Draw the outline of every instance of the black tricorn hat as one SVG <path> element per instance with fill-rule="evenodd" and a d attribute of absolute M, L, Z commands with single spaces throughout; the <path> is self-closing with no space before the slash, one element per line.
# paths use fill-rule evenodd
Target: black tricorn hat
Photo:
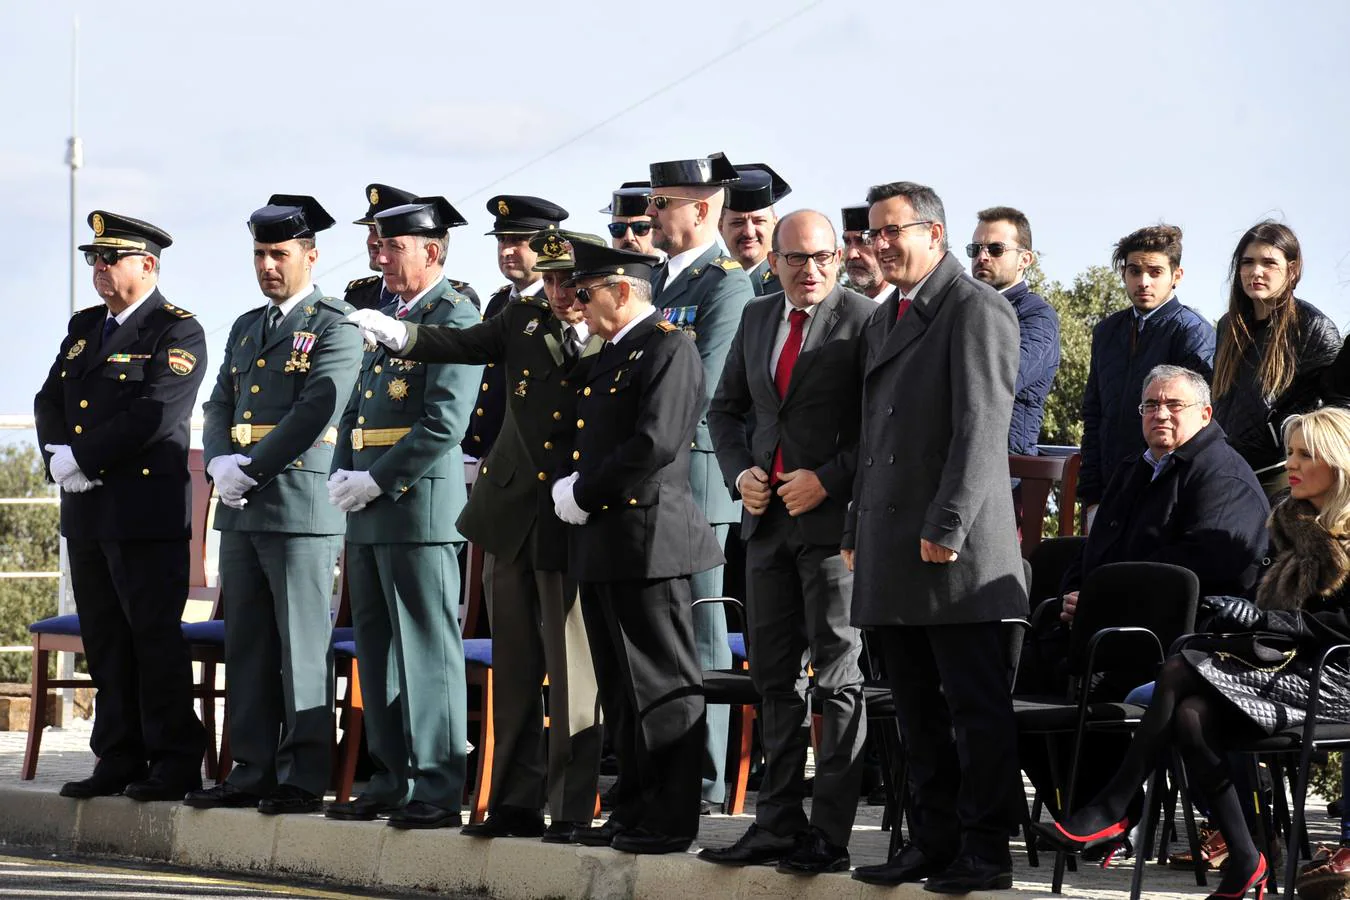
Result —
<path fill-rule="evenodd" d="M 248 224 L 255 241 L 271 244 L 280 243 L 294 239 L 313 238 L 318 232 L 331 227 L 335 221 L 313 197 L 306 195 L 274 194 L 269 198 L 268 204 L 251 214 Z"/>
<path fill-rule="evenodd" d="M 767 165 L 762 163 L 754 163 L 734 166 L 741 176 L 740 180 L 727 187 L 727 200 L 724 208 L 731 211 L 742 212 L 754 212 L 771 206 L 790 193 L 791 189 L 787 182 Z"/>
<path fill-rule="evenodd" d="M 374 216 L 383 211 L 401 205 L 413 202 L 416 196 L 414 193 L 380 183 L 373 183 L 366 186 L 366 195 L 369 205 L 365 215 L 352 224 L 374 226 Z"/>
<path fill-rule="evenodd" d="M 574 242 L 572 246 L 573 274 L 565 284 L 571 285 L 584 278 L 606 275 L 622 275 L 651 280 L 653 269 L 662 262 L 659 257 L 622 250 L 614 249 L 604 244 L 597 245 L 586 242 Z"/>
<path fill-rule="evenodd" d="M 730 184 L 739 180 L 741 176 L 735 167 L 728 161 L 722 152 L 709 154 L 709 157 L 652 163 L 649 167 L 651 187 L 656 188 L 674 186 L 690 186 L 699 185 L 714 186 Z"/>
<path fill-rule="evenodd" d="M 405 235 L 442 235 L 450 228 L 465 225 L 466 221 L 443 196 L 417 197 L 410 202 L 381 211 L 373 217 L 377 233 L 381 237 L 393 237 Z"/>
<path fill-rule="evenodd" d="M 624 182 L 620 188 L 613 192 L 611 204 L 598 212 L 615 216 L 629 217 L 645 215 L 651 193 L 651 184 L 647 181 Z"/>
<path fill-rule="evenodd" d="M 868 215 L 869 205 L 859 205 L 843 207 L 841 211 L 842 217 L 842 231 L 847 232 L 854 232 L 865 231 L 869 229 Z"/>
<path fill-rule="evenodd" d="M 101 210 L 94 210 L 86 219 L 93 230 L 94 238 L 92 243 L 78 246 L 81 251 L 108 249 L 122 251 L 147 253 L 158 257 L 162 251 L 173 243 L 171 236 L 160 228 L 142 220 Z"/>
<path fill-rule="evenodd" d="M 560 206 L 544 199 L 525 195 L 499 195 L 490 199 L 485 206 L 495 217 L 493 229 L 485 234 L 530 235 L 540 231 L 557 228 L 560 222 L 568 217 L 568 211 Z"/>
<path fill-rule="evenodd" d="M 573 264 L 572 247 L 578 243 L 588 243 L 602 246 L 606 244 L 604 239 L 596 235 L 559 229 L 555 229 L 537 233 L 529 242 L 530 249 L 536 252 L 538 259 L 532 270 L 539 272 L 563 270 L 572 270 Z"/>

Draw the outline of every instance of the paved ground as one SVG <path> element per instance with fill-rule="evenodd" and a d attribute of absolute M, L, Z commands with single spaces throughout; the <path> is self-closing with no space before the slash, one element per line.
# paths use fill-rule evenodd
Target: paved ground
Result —
<path fill-rule="evenodd" d="M 90 723 L 79 720 L 64 730 L 48 730 L 43 743 L 37 783 L 55 791 L 63 781 L 87 776 L 94 760 L 87 747 Z M 374 896 L 364 889 L 354 894 L 343 894 L 332 888 L 329 893 L 257 893 L 257 885 L 226 880 L 193 882 L 190 874 L 163 876 L 169 880 L 153 894 L 146 871 L 139 872 L 136 890 L 114 896 L 201 896 L 207 885 L 215 885 L 219 896 Z M 1067 874 L 1064 897 L 1097 900 L 1122 900 L 1127 897 L 1131 872 L 1128 863 L 1105 869 L 1090 864 Z M 881 808 L 860 805 L 851 848 L 854 866 L 884 861 L 890 835 L 880 830 Z M 1209 890 L 1196 886 L 1190 873 L 1149 864 L 1145 884 L 1145 896 L 1175 898 L 1206 896 Z M 1053 857 L 1043 854 L 1041 868 L 1029 868 L 1022 844 L 1017 840 L 1013 848 L 1017 897 L 1051 897 L 1049 884 Z M 706 816 L 699 838 L 700 846 L 724 846 L 736 840 L 752 820 L 753 794 L 746 816 Z M 0 859 L 0 896 L 94 896 L 93 891 L 50 894 L 8 891 L 11 864 L 35 886 L 55 876 L 32 860 L 26 862 Z M 18 781 L 23 750 L 24 734 L 0 732 L 0 783 Z M 1310 797 L 1312 839 L 1331 840 L 1333 823 L 1322 813 L 1324 802 Z M 107 884 L 104 874 L 88 873 L 89 884 Z M 449 832 L 446 840 L 470 840 Z M 147 871 L 163 874 L 163 866 Z M 707 865 L 690 860 L 691 865 Z M 371 828 L 383 827 L 373 822 Z M 97 872 L 114 872 L 105 868 Z"/>

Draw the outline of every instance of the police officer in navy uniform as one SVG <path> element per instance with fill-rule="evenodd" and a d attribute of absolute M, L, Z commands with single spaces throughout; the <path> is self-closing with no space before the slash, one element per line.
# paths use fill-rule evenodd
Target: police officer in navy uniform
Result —
<path fill-rule="evenodd" d="M 727 187 L 727 196 L 719 223 L 719 230 L 728 250 L 746 270 L 756 296 L 781 292 L 783 287 L 768 260 L 773 232 L 779 218 L 773 205 L 790 193 L 790 185 L 766 164 L 755 163 L 734 166 L 742 177 Z"/>
<path fill-rule="evenodd" d="M 368 227 L 366 245 L 370 270 L 377 272 L 383 271 L 377 260 L 379 250 L 379 238 L 375 228 L 374 218 L 378 213 L 415 201 L 416 195 L 411 192 L 383 184 L 373 183 L 366 186 L 366 196 L 369 206 L 364 216 L 353 223 Z M 343 299 L 357 309 L 379 309 L 394 301 L 395 295 L 385 287 L 382 273 L 353 280 L 347 284 Z M 446 278 L 452 288 L 469 299 L 475 311 L 481 309 L 479 297 L 471 286 L 465 282 Z"/>
<path fill-rule="evenodd" d="M 624 182 L 620 188 L 613 191 L 611 203 L 598 212 L 612 217 L 608 227 L 612 247 L 650 255 L 661 255 L 653 246 L 651 217 L 647 215 L 650 192 L 650 183 L 646 181 Z"/>
<path fill-rule="evenodd" d="M 328 502 L 326 485 L 337 436 L 337 423 L 360 370 L 362 346 L 359 330 L 345 318 L 351 306 L 326 295 L 310 281 L 318 256 L 314 237 L 334 221 L 312 196 L 277 194 L 250 216 L 255 273 L 268 303 L 242 314 L 231 328 L 215 387 L 204 407 L 204 456 L 219 499 L 214 525 L 220 532 L 220 585 L 225 614 L 225 656 L 230 742 L 235 764 L 224 783 L 187 795 L 185 804 L 199 808 L 252 806 L 267 814 L 316 812 L 328 787 L 334 726 L 331 604 L 334 569 L 346 528 L 345 514 Z"/>
<path fill-rule="evenodd" d="M 574 526 L 569 539 L 570 572 L 582 583 L 582 602 L 598 681 L 620 687 L 606 696 L 606 721 L 616 727 L 614 742 L 623 775 L 613 814 L 603 826 L 574 831 L 577 841 L 635 853 L 684 852 L 697 834 L 705 723 L 701 667 L 695 650 L 689 575 L 721 564 L 721 551 L 689 488 L 690 449 L 704 406 L 703 366 L 694 345 L 651 305 L 649 278 L 656 257 L 575 242 L 573 282 L 589 328 L 607 342 L 582 381 L 570 473 L 551 486 L 557 516 Z"/>
<path fill-rule="evenodd" d="M 51 479 L 61 485 L 61 534 L 66 538 L 72 583 L 85 653 L 98 698 L 90 745 L 98 760 L 91 777 L 63 785 L 62 796 L 82 798 L 122 793 L 137 800 L 181 800 L 186 792 L 199 788 L 205 734 L 193 710 L 191 662 L 179 625 L 188 593 L 191 491 L 188 469 L 189 421 L 207 360 L 203 329 L 191 313 L 170 304 L 158 290 L 159 257 L 173 241 L 167 233 L 148 222 L 100 210 L 87 217 L 95 239 L 80 247 L 93 271 L 93 284 L 105 303 L 75 313 L 49 375 L 35 398 L 36 430 Z"/>
<path fill-rule="evenodd" d="M 543 283 L 538 272 L 533 270 L 538 256 L 529 246 L 530 239 L 540 231 L 555 229 L 569 214 L 564 208 L 541 198 L 523 195 L 500 195 L 492 198 L 486 204 L 488 212 L 494 216 L 493 229 L 485 234 L 496 237 L 498 267 L 509 282 L 492 294 L 484 311 L 484 319 L 495 317 L 510 302 L 542 295 Z M 486 457 L 500 431 L 505 413 L 506 396 L 503 370 L 490 363 L 485 374 L 469 432 L 462 445 L 465 454 L 477 458 Z"/>
<path fill-rule="evenodd" d="M 654 276 L 654 302 L 664 318 L 693 339 L 704 368 L 703 393 L 691 457 L 691 483 L 694 500 L 715 529 L 719 546 L 725 546 L 732 523 L 740 521 L 740 509 L 723 485 L 706 420 L 706 412 L 746 304 L 755 296 L 741 263 L 724 255 L 718 243 L 718 227 L 725 186 L 738 182 L 741 174 L 720 152 L 709 157 L 656 163 L 649 167 L 653 188 L 647 213 L 653 217 L 654 244 L 671 256 Z M 705 811 L 711 811 L 725 799 L 724 772 L 729 708 L 719 705 L 709 711 L 704 790 Z M 693 611 L 700 662 L 706 670 L 731 667 L 725 611 L 720 604 L 702 604 Z M 722 565 L 709 570 L 694 574 L 691 583 L 695 599 L 724 596 Z"/>

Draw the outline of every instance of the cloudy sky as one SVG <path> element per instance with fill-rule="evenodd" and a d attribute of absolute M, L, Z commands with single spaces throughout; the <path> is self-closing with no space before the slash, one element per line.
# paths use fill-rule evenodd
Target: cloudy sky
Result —
<path fill-rule="evenodd" d="M 794 186 L 779 211 L 808 206 L 831 212 L 860 199 L 872 183 L 904 178 L 929 183 L 943 196 L 955 244 L 967 241 L 978 208 L 1009 203 L 1029 213 L 1046 272 L 1065 282 L 1087 265 L 1107 262 L 1114 241 L 1137 226 L 1167 220 L 1186 229 L 1182 298 L 1216 320 L 1226 303 L 1228 258 L 1238 235 L 1263 216 L 1286 220 L 1301 236 L 1307 265 L 1300 295 L 1350 327 L 1350 194 L 1346 180 L 1349 4 L 1225 2 L 854 2 L 850 0 L 682 0 L 678 3 L 445 3 L 249 0 L 210 4 L 143 0 L 138 4 L 0 0 L 0 242 L 12 255 L 0 273 L 0 296 L 13 317 L 0 380 L 0 413 L 25 413 L 54 356 L 68 317 L 68 174 L 62 157 L 69 132 L 71 20 L 80 16 L 79 132 L 86 145 L 78 199 L 81 242 L 88 210 L 102 207 L 151 220 L 173 233 L 160 287 L 173 302 L 198 314 L 217 352 L 233 317 L 262 302 L 252 273 L 246 217 L 273 192 L 313 193 L 342 224 L 320 236 L 319 284 L 331 294 L 365 273 L 364 229 L 347 224 L 364 211 L 363 186 L 372 180 L 449 197 L 471 223 L 453 233 L 448 272 L 487 293 L 499 285 L 485 201 L 496 192 L 541 194 L 573 211 L 568 226 L 600 232 L 609 189 L 645 175 L 648 162 L 724 150 L 734 162 L 768 161 Z M 76 274 L 78 306 L 99 302 L 82 261 Z"/>

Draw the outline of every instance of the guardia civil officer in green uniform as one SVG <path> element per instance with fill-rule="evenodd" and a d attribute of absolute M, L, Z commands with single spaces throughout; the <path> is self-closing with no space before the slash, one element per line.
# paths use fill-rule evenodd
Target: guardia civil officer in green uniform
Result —
<path fill-rule="evenodd" d="M 467 711 L 463 645 L 457 618 L 461 584 L 456 553 L 462 538 L 454 524 L 467 499 L 460 443 L 468 422 L 481 370 L 476 366 L 428 365 L 402 358 L 377 344 L 364 354 L 361 374 L 342 419 L 329 487 L 330 501 L 348 514 L 347 561 L 357 655 L 362 673 L 366 735 L 377 769 L 361 797 L 328 807 L 327 816 L 369 820 L 386 811 L 393 828 L 458 827 L 466 766 Z M 479 316 L 442 274 L 449 229 L 466 222 L 443 197 L 422 197 L 374 216 L 385 283 L 399 298 L 385 309 L 398 321 L 463 329 L 478 324 Z"/>
<path fill-rule="evenodd" d="M 694 339 L 704 370 L 699 419 L 691 455 L 691 484 L 695 501 L 716 530 L 718 545 L 724 547 L 731 524 L 740 520 L 739 505 L 723 487 L 706 420 L 707 409 L 746 304 L 755 294 L 740 263 L 726 256 L 718 243 L 718 228 L 725 186 L 736 183 L 742 176 L 720 152 L 709 157 L 650 164 L 652 191 L 648 212 L 652 217 L 655 246 L 671 256 L 654 276 L 654 302 L 666 320 Z M 728 707 L 716 706 L 709 711 L 703 800 L 706 812 L 723 802 Z M 724 608 L 717 604 L 703 604 L 693 611 L 700 661 L 704 668 L 729 668 L 731 661 Z M 694 599 L 723 596 L 723 572 L 721 566 L 694 574 L 691 581 Z"/>
<path fill-rule="evenodd" d="M 755 163 L 735 166 L 741 177 L 737 182 L 729 185 L 718 229 L 728 250 L 747 272 L 756 296 L 780 292 L 784 289 L 768 260 L 773 233 L 779 218 L 773 205 L 790 193 L 790 185 L 766 164 Z"/>
<path fill-rule="evenodd" d="M 98 699 L 90 745 L 98 761 L 91 776 L 62 786 L 62 796 L 81 798 L 121 793 L 138 800 L 181 800 L 187 791 L 199 789 L 204 732 L 193 711 L 191 663 L 180 625 L 188 589 L 191 493 L 188 469 L 189 421 L 206 363 L 205 337 L 193 314 L 168 302 L 157 287 L 162 251 L 173 242 L 164 230 L 140 220 L 100 210 L 89 214 L 94 240 L 80 247 L 93 271 L 93 286 L 104 302 L 76 313 L 34 406 L 38 440 L 52 480 L 61 485 L 60 532 L 66 538 L 79 630 Z"/>
<path fill-rule="evenodd" d="M 204 451 L 220 503 L 214 525 L 221 533 L 219 556 L 220 584 L 224 606 L 229 736 L 235 764 L 226 781 L 210 789 L 189 794 L 184 802 L 197 808 L 254 806 L 268 814 L 318 811 L 329 780 L 333 729 L 333 668 L 330 609 L 335 564 L 346 528 L 345 514 L 327 502 L 326 491 L 340 416 L 360 370 L 360 331 L 344 318 L 352 307 L 326 295 L 310 282 L 318 254 L 314 236 L 334 222 L 313 197 L 277 194 L 250 216 L 255 271 L 267 303 L 240 316 L 231 328 L 215 389 L 205 405 Z"/>
<path fill-rule="evenodd" d="M 683 852 L 697 834 L 704 726 L 701 670 L 694 645 L 689 574 L 721 564 L 721 549 L 694 501 L 689 484 L 690 449 L 703 406 L 703 368 L 695 347 L 651 306 L 649 276 L 655 257 L 575 242 L 573 281 L 589 327 L 607 343 L 583 378 L 571 472 L 551 488 L 557 516 L 574 526 L 569 537 L 569 569 L 580 581 L 597 679 L 619 687 L 614 744 L 623 777 L 612 815 L 602 827 L 577 829 L 573 839 L 635 853 Z"/>
<path fill-rule="evenodd" d="M 366 186 L 366 198 L 369 204 L 365 215 L 353 222 L 367 228 L 366 246 L 370 271 L 381 273 L 382 269 L 377 260 L 379 249 L 379 238 L 375 228 L 374 218 L 379 212 L 412 202 L 416 197 L 415 193 L 384 184 L 373 183 Z M 357 309 L 379 309 L 394 301 L 396 295 L 386 287 L 382 273 L 349 281 L 345 289 L 344 300 Z M 469 283 L 447 278 L 453 288 L 468 298 L 477 311 L 481 305 L 478 296 Z"/>
<path fill-rule="evenodd" d="M 498 268 L 509 282 L 492 294 L 483 313 L 485 319 L 493 318 L 514 301 L 526 296 L 542 297 L 543 283 L 539 273 L 534 270 L 538 255 L 529 246 L 530 239 L 540 231 L 555 230 L 568 215 L 568 210 L 541 198 L 523 195 L 498 195 L 487 201 L 487 211 L 494 216 L 493 228 L 487 234 L 496 238 Z M 491 362 L 485 373 L 468 435 L 463 442 L 464 453 L 475 458 L 484 458 L 492 448 L 504 420 L 507 394 L 504 372 Z"/>
<path fill-rule="evenodd" d="M 481 837 L 541 837 L 547 842 L 569 842 L 573 829 L 590 823 L 596 796 L 600 743 L 597 688 L 575 580 L 567 576 L 567 530 L 555 514 L 548 487 L 556 470 L 571 463 L 579 383 L 604 341 L 589 333 L 571 288 L 562 286 L 571 271 L 571 243 L 604 243 L 600 237 L 557 230 L 541 232 L 532 239 L 547 298 L 521 297 L 498 315 L 468 330 L 401 322 L 369 311 L 352 314 L 370 339 L 385 342 L 400 357 L 439 363 L 494 363 L 506 372 L 509 404 L 500 437 L 483 462 L 459 524 L 463 534 L 485 550 L 484 589 L 492 624 L 494 666 L 493 703 L 494 749 L 490 814 L 485 821 L 465 826 L 464 833 Z M 545 755 L 542 683 L 547 674 L 549 730 Z M 546 798 L 552 821 L 546 830 L 540 810 Z"/>

